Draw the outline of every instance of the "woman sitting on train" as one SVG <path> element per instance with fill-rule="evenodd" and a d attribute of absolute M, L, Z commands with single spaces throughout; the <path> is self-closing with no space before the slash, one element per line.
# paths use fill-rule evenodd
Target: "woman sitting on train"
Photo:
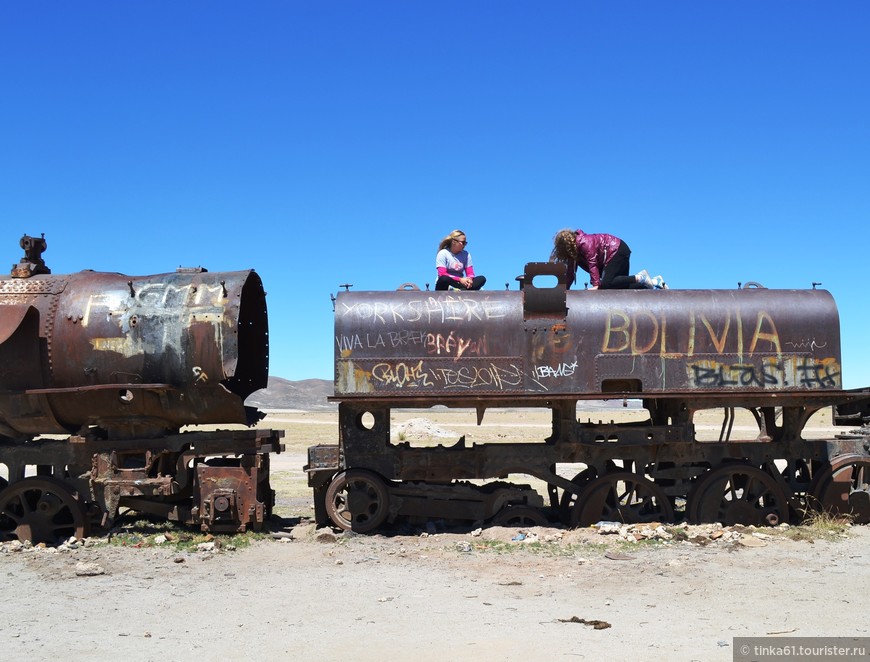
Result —
<path fill-rule="evenodd" d="M 435 263 L 438 276 L 435 288 L 437 290 L 459 289 L 478 290 L 482 288 L 486 281 L 485 276 L 476 276 L 473 269 L 471 256 L 466 249 L 467 242 L 465 233 L 457 229 L 441 240 Z"/>
<path fill-rule="evenodd" d="M 630 275 L 630 249 L 624 241 L 614 235 L 606 234 L 588 234 L 580 229 L 575 230 L 565 229 L 558 232 L 554 237 L 554 246 L 551 253 L 550 261 L 566 263 L 567 267 L 567 284 L 568 290 L 575 280 L 577 268 L 581 268 L 590 274 L 590 289 L 667 289 L 667 285 L 661 276 L 650 277 L 645 269 L 635 275 Z"/>

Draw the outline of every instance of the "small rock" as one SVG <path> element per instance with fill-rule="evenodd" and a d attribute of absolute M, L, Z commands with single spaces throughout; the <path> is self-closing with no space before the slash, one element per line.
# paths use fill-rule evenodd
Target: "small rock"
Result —
<path fill-rule="evenodd" d="M 619 552 L 613 551 L 607 551 L 604 556 L 611 560 L 634 560 L 635 558 L 633 556 Z"/>
<path fill-rule="evenodd" d="M 674 536 L 667 531 L 663 525 L 659 525 L 653 529 L 653 534 L 656 539 L 661 540 L 671 540 Z"/>
<path fill-rule="evenodd" d="M 326 544 L 331 543 L 335 543 L 338 538 L 335 533 L 328 528 L 324 527 L 316 531 L 314 536 L 316 541 L 322 543 Z"/>
<path fill-rule="evenodd" d="M 75 573 L 78 576 L 96 576 L 105 574 L 105 570 L 99 565 L 97 563 L 80 561 L 76 564 Z"/>
<path fill-rule="evenodd" d="M 273 539 L 287 539 L 292 540 L 294 539 L 294 535 L 292 532 L 284 531 L 278 531 L 270 533 Z"/>
<path fill-rule="evenodd" d="M 600 521 L 592 526 L 597 529 L 599 534 L 616 534 L 620 533 L 622 526 L 619 522 L 606 521 Z"/>

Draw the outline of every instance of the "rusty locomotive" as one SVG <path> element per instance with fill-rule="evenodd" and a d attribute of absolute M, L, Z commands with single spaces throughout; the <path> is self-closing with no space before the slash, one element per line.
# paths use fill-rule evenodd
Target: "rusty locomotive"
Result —
<path fill-rule="evenodd" d="M 824 289 L 772 290 L 753 282 L 733 290 L 620 290 L 568 291 L 563 267 L 550 263 L 528 263 L 517 291 L 433 292 L 407 284 L 392 292 L 342 291 L 335 298 L 335 393 L 339 411 L 339 443 L 309 448 L 307 469 L 317 521 L 365 533 L 402 518 L 531 525 L 559 521 L 568 526 L 586 526 L 602 520 L 629 522 L 714 522 L 766 525 L 795 521 L 813 507 L 848 514 L 863 523 L 870 520 L 870 443 L 861 429 L 823 439 L 805 439 L 803 432 L 812 414 L 832 407 L 837 421 L 849 424 L 868 420 L 870 389 L 842 389 L 839 317 L 833 297 Z M 494 440 L 468 445 L 463 436 L 448 444 L 435 446 L 391 439 L 391 411 L 437 407 L 474 410 L 478 426 L 490 408 L 544 408 L 552 414 L 549 436 L 508 443 Z M 583 421 L 577 416 L 587 400 L 642 404 L 641 419 L 625 423 Z M 703 440 L 696 434 L 695 414 L 707 409 L 722 414 L 718 438 Z M 734 416 L 751 412 L 752 432 L 737 434 Z M 546 487 L 532 489 L 529 477 Z"/>
<path fill-rule="evenodd" d="M 200 527 L 203 531 L 236 532 L 261 528 L 271 512 L 275 497 L 269 482 L 269 454 L 281 451 L 283 432 L 251 428 L 263 415 L 243 403 L 248 394 L 266 386 L 268 367 L 268 328 L 265 295 L 261 280 L 253 270 L 212 274 L 201 268 L 180 268 L 174 273 L 138 277 L 89 271 L 53 276 L 42 257 L 47 245 L 45 239 L 25 235 L 19 243 L 26 253 L 8 277 L 0 278 L 0 470 L 0 537 L 51 543 L 110 527 L 129 510 Z M 209 425 L 209 429 L 182 429 L 190 425 Z M 235 423 L 232 429 L 210 429 Z"/>

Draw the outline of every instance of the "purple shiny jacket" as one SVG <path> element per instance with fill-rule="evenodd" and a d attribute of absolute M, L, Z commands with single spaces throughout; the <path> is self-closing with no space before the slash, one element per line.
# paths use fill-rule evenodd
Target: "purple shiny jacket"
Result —
<path fill-rule="evenodd" d="M 578 228 L 576 232 L 577 262 L 573 269 L 568 268 L 568 288 L 574 281 L 577 266 L 590 274 L 590 284 L 596 287 L 600 284 L 601 274 L 604 270 L 605 266 L 609 263 L 621 244 L 621 240 L 617 237 L 609 234 L 587 234 Z"/>

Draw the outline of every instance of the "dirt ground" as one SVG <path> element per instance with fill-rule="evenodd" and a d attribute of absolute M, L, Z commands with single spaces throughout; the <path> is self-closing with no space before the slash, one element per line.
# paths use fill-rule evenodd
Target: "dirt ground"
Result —
<path fill-rule="evenodd" d="M 868 580 L 870 569 L 870 527 L 783 527 L 761 530 L 708 526 L 654 531 L 624 528 L 606 534 L 594 528 L 572 531 L 555 528 L 514 529 L 498 527 L 449 533 L 433 529 L 388 536 L 333 535 L 306 522 L 311 510 L 302 468 L 308 444 L 334 442 L 337 425 L 335 413 L 281 412 L 268 416 L 263 425 L 286 428 L 287 451 L 273 461 L 273 483 L 279 494 L 277 513 L 283 518 L 272 534 L 237 547 L 220 537 L 188 551 L 150 535 L 140 547 L 121 547 L 101 539 L 54 549 L 29 549 L 13 542 L 0 544 L 0 565 L 9 613 L 0 623 L 0 647 L 6 659 L 123 660 L 246 659 L 399 660 L 733 660 L 733 637 L 870 636 Z M 457 419 L 456 413 L 416 412 L 438 429 L 466 434 L 469 441 L 546 435 L 547 422 L 534 413 L 487 414 L 482 427 Z M 828 432 L 829 420 L 810 425 L 821 434 Z"/>

